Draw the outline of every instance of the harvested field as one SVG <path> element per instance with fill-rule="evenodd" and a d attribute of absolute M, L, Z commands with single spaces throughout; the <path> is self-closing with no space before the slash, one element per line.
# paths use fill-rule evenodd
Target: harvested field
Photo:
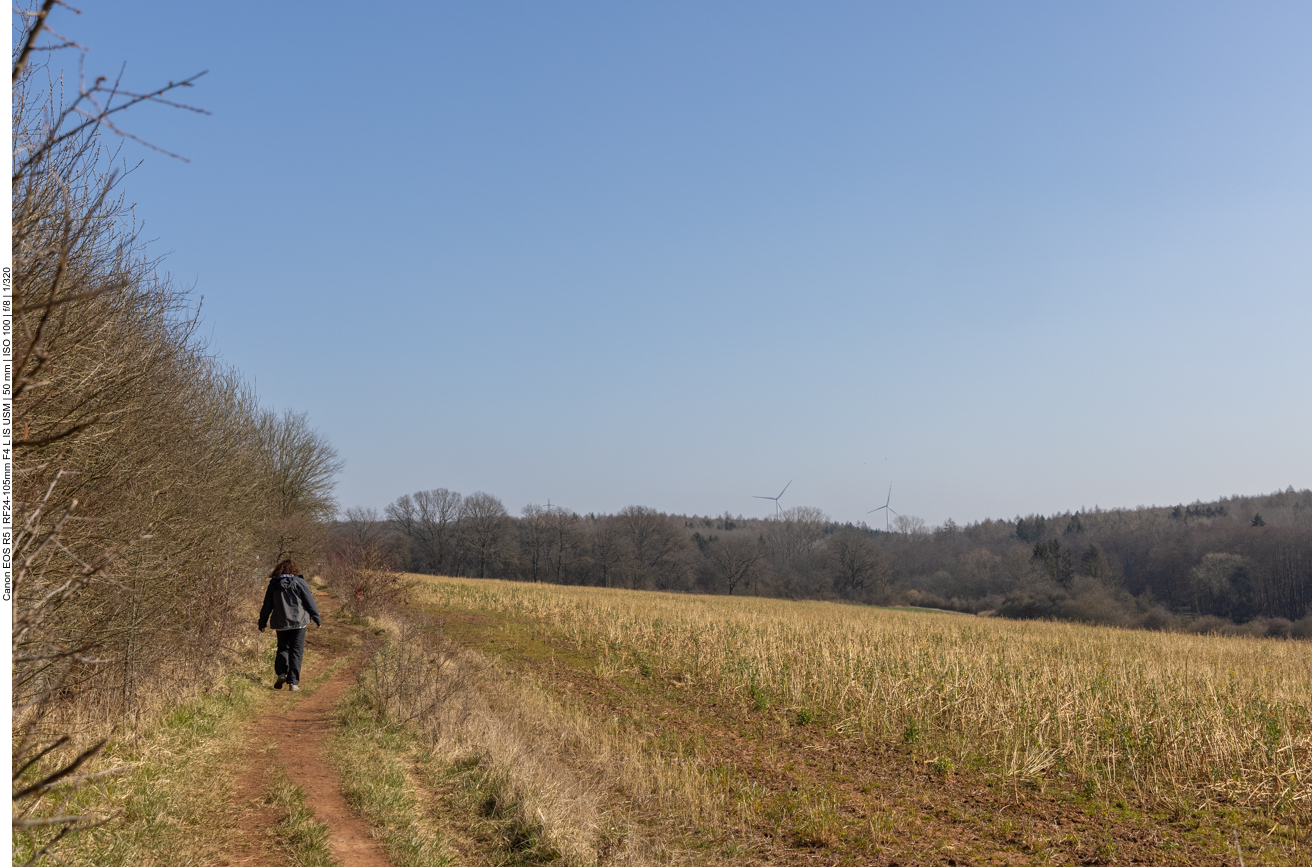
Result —
<path fill-rule="evenodd" d="M 773 862 L 873 856 L 919 861 L 945 846 L 967 863 L 1058 857 L 1087 862 L 1224 863 L 1243 852 L 1246 863 L 1294 863 L 1308 833 L 1312 758 L 1312 655 L 1304 642 L 1175 635 L 770 600 L 683 596 L 452 579 L 424 579 L 420 597 L 450 638 L 492 655 L 607 735 L 634 814 L 664 838 L 674 830 L 729 857 L 737 851 Z"/>

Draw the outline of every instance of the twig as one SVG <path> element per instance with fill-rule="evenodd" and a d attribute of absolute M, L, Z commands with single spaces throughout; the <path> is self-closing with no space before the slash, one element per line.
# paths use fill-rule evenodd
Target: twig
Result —
<path fill-rule="evenodd" d="M 31 54 L 35 47 L 35 43 L 46 26 L 46 20 L 56 3 L 63 5 L 59 0 L 45 0 L 41 8 L 32 16 L 34 20 L 30 23 L 26 39 L 13 68 L 11 82 L 15 84 L 26 67 Z"/>
<path fill-rule="evenodd" d="M 48 776 L 40 782 L 13 794 L 13 800 L 17 801 L 27 796 L 49 788 L 62 779 L 68 776 L 87 760 L 97 754 L 105 745 L 108 741 L 102 740 L 80 754 L 70 764 Z"/>

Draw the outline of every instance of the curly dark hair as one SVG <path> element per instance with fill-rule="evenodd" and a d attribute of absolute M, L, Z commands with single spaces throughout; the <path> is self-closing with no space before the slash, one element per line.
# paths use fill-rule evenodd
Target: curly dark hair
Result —
<path fill-rule="evenodd" d="M 284 559 L 276 565 L 270 574 L 271 579 L 279 577 L 283 575 L 297 575 L 301 574 L 301 570 L 298 564 L 294 560 L 288 559 Z"/>

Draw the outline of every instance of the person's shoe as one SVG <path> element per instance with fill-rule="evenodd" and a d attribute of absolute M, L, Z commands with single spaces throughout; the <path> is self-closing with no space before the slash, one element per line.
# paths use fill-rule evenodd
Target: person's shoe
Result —
<path fill-rule="evenodd" d="M 286 682 L 286 678 L 281 676 L 277 678 L 274 684 L 274 689 L 282 689 Z"/>
<path fill-rule="evenodd" d="M 299 691 L 299 686 L 296 684 L 292 684 L 288 687 L 290 691 Z"/>

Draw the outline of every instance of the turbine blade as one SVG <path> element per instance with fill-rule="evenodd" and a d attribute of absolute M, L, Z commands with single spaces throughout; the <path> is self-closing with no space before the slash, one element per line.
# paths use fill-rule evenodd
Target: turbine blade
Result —
<path fill-rule="evenodd" d="M 784 488 L 779 496 L 781 498 L 786 491 L 787 489 L 791 484 L 791 478 L 789 482 Z"/>

